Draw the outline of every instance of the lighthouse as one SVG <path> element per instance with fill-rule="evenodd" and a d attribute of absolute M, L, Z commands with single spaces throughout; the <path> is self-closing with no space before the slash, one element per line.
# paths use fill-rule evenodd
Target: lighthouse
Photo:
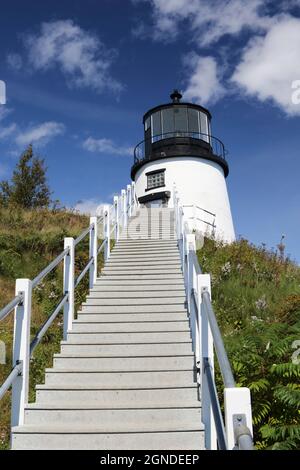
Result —
<path fill-rule="evenodd" d="M 230 243 L 235 240 L 235 235 L 226 182 L 229 171 L 225 148 L 221 140 L 213 136 L 211 130 L 211 122 L 212 116 L 208 110 L 199 105 L 182 101 L 182 96 L 177 89 L 170 96 L 171 102 L 154 107 L 143 115 L 144 139 L 134 149 L 134 161 L 131 171 L 131 177 L 135 184 L 135 193 L 140 204 L 148 208 L 173 207 L 173 195 L 176 190 L 183 208 L 184 220 L 188 225 L 191 231 L 199 232 L 206 236 Z"/>

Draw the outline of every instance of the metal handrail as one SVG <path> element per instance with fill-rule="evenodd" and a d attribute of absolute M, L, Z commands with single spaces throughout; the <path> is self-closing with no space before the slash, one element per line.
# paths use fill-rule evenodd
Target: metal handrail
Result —
<path fill-rule="evenodd" d="M 105 239 L 100 246 L 97 251 L 97 255 L 98 254 L 102 251 L 104 247 L 107 242 L 107 239 Z"/>
<path fill-rule="evenodd" d="M 92 224 L 87 228 L 74 240 L 74 244 L 75 246 L 83 240 L 86 236 L 87 235 L 91 232 L 90 231 L 94 229 L 94 224 Z"/>
<path fill-rule="evenodd" d="M 35 336 L 30 345 L 30 357 L 31 357 L 35 349 L 41 341 L 43 337 L 57 316 L 68 299 L 68 293 L 66 293 L 62 298 L 58 305 L 57 306 L 54 311 L 44 323 Z"/>
<path fill-rule="evenodd" d="M 201 206 L 195 205 L 184 205 L 181 207 L 188 207 L 186 208 L 194 207 L 211 215 L 215 217 L 216 217 L 216 214 L 209 211 L 205 209 L 200 207 Z"/>
<path fill-rule="evenodd" d="M 0 321 L 4 320 L 9 313 L 18 305 L 23 301 L 23 296 L 24 295 L 20 294 L 16 296 L 15 297 L 15 298 L 8 303 L 5 307 L 0 310 Z"/>
<path fill-rule="evenodd" d="M 210 363 L 209 358 L 203 358 L 203 362 L 204 372 L 206 374 L 208 387 L 211 399 L 212 412 L 213 412 L 217 436 L 219 450 L 227 450 L 227 444 L 225 428 L 224 424 L 220 405 L 216 388 L 212 373 L 212 367 Z"/>
<path fill-rule="evenodd" d="M 94 258 L 92 257 L 87 264 L 81 273 L 80 273 L 75 281 L 74 287 L 76 288 L 79 284 L 89 269 L 90 267 L 94 262 Z"/>
<path fill-rule="evenodd" d="M 0 400 L 2 399 L 4 395 L 11 386 L 13 383 L 16 377 L 20 375 L 22 372 L 22 364 L 23 363 L 19 362 L 13 368 L 3 384 L 1 385 L 0 390 Z"/>
<path fill-rule="evenodd" d="M 60 263 L 69 252 L 69 248 L 67 248 L 57 256 L 48 266 L 35 277 L 32 281 L 32 286 L 33 288 L 37 286 L 43 279 L 48 274 Z"/>
<path fill-rule="evenodd" d="M 214 341 L 214 345 L 216 352 L 219 364 L 225 387 L 231 388 L 236 386 L 232 371 L 229 360 L 227 355 L 222 337 L 216 318 L 210 299 L 209 291 L 205 290 L 202 293 L 202 301 L 204 305 L 211 331 Z"/>
<path fill-rule="evenodd" d="M 162 133 L 145 139 L 138 143 L 134 149 L 134 163 L 138 163 L 142 160 L 147 159 L 145 153 L 146 144 L 151 145 L 163 140 L 168 139 L 174 138 L 178 139 L 189 138 L 202 141 L 206 144 L 211 148 L 213 154 L 221 158 L 226 161 L 225 155 L 226 157 L 227 152 L 223 143 L 220 139 L 209 134 L 198 132 L 174 131 L 175 132 Z"/>

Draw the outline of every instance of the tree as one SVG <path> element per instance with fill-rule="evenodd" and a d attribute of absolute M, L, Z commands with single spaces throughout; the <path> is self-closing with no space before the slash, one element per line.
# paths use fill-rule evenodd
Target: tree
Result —
<path fill-rule="evenodd" d="M 7 181 L 2 181 L 0 184 L 0 202 L 2 205 L 15 204 L 27 209 L 48 207 L 51 202 L 51 194 L 46 177 L 46 169 L 44 160 L 34 156 L 32 145 L 30 145 L 21 156 L 12 177 L 11 184 Z"/>

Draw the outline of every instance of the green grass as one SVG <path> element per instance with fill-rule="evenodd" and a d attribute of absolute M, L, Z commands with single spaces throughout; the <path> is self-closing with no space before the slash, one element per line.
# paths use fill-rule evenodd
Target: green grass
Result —
<path fill-rule="evenodd" d="M 36 210 L 29 211 L 15 207 L 11 208 L 0 208 L 0 309 L 14 297 L 15 279 L 22 277 L 33 278 L 44 268 L 63 250 L 63 239 L 67 236 L 75 237 L 90 224 L 88 217 L 66 211 Z M 32 338 L 43 323 L 53 311 L 62 295 L 62 262 L 60 265 L 41 282 L 34 291 L 32 309 L 31 332 Z M 62 316 L 59 315 L 47 332 L 42 342 L 35 350 L 30 367 L 30 401 L 35 400 L 35 384 L 44 382 L 44 372 L 46 367 L 51 367 L 53 354 L 59 351 L 62 329 Z M 5 365 L 0 365 L 0 383 L 2 384 L 12 368 L 12 348 L 13 314 L 10 314 L 0 325 L 0 339 L 6 344 L 7 352 L 7 360 Z M 0 427 L 0 449 L 7 449 L 9 445 L 10 421 L 10 393 L 9 391 L 1 402 Z M 88 261 L 88 236 L 76 248 L 76 274 L 80 272 Z M 76 308 L 80 305 L 84 299 L 88 288 L 88 276 L 85 277 L 76 290 Z"/>
<path fill-rule="evenodd" d="M 300 268 L 288 259 L 275 252 L 268 251 L 263 247 L 255 247 L 245 240 L 240 240 L 230 245 L 218 244 L 211 240 L 206 240 L 203 248 L 198 253 L 198 258 L 203 271 L 212 274 L 212 300 L 238 385 L 250 387 L 252 396 L 255 439 L 258 449 L 295 449 L 300 447 L 300 365 L 292 363 L 293 342 L 300 339 Z M 222 381 L 218 374 L 218 390 L 222 391 Z"/>

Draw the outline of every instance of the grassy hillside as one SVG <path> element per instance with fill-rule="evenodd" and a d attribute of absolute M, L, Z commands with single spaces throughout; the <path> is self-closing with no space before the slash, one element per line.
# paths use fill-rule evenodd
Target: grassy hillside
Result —
<path fill-rule="evenodd" d="M 250 244 L 245 240 L 241 240 L 231 245 L 223 246 L 207 239 L 204 248 L 197 253 L 203 271 L 212 273 L 212 297 L 219 324 L 224 335 L 225 343 L 238 385 L 250 387 L 252 396 L 256 447 L 263 449 L 300 449 L 300 366 L 292 363 L 293 342 L 300 339 L 300 268 L 280 254 L 267 251 L 264 247 L 258 248 Z"/>
<path fill-rule="evenodd" d="M 14 297 L 15 279 L 22 277 L 34 278 L 53 258 L 63 250 L 63 239 L 67 236 L 76 237 L 89 223 L 88 217 L 65 211 L 37 210 L 27 211 L 14 207 L 9 209 L 0 209 L 0 308 Z M 39 328 L 54 309 L 62 294 L 62 262 L 58 267 L 44 279 L 42 283 L 34 290 L 32 317 L 32 337 L 37 332 Z M 30 393 L 30 400 L 34 399 L 34 385 L 43 381 L 45 367 L 51 366 L 53 353 L 58 352 L 62 329 L 61 326 L 62 318 L 60 314 L 46 334 L 41 345 L 36 349 L 31 364 Z M 7 350 L 7 365 L 0 365 L 0 381 L 1 385 L 9 373 L 12 365 L 11 349 L 12 345 L 13 316 L 11 313 L 0 325 L 0 340 L 5 342 Z M 10 396 L 9 392 L 0 404 L 0 449 L 7 448 L 9 444 Z M 82 270 L 88 260 L 88 236 L 76 248 L 76 271 Z M 77 289 L 76 298 L 77 305 L 81 304 L 87 289 L 87 275 Z"/>
<path fill-rule="evenodd" d="M 207 239 L 204 246 L 197 254 L 203 271 L 212 273 L 213 301 L 238 384 L 244 386 L 249 386 L 252 392 L 256 444 L 258 448 L 300 448 L 300 366 L 292 363 L 293 342 L 300 339 L 300 268 L 283 256 L 251 245 L 245 239 L 228 246 L 223 246 Z M 88 225 L 88 218 L 64 211 L 26 211 L 0 209 L 0 308 L 14 296 L 14 280 L 18 277 L 32 278 L 46 266 L 63 248 L 63 237 L 76 236 Z M 34 291 L 32 321 L 32 331 L 33 335 L 53 310 L 62 293 L 62 271 L 61 266 Z M 45 367 L 51 366 L 53 353 L 59 351 L 62 319 L 61 315 L 45 336 L 42 344 L 36 350 L 31 364 L 30 399 L 34 399 L 34 384 L 43 382 Z M 7 345 L 8 360 L 5 366 L 0 366 L 0 384 L 5 379 L 11 367 L 12 315 L 0 324 L 0 337 Z M 8 393 L 0 405 L 0 448 L 8 448 L 9 436 L 10 397 Z M 88 239 L 76 248 L 76 259 L 77 271 L 86 264 L 88 253 Z M 87 279 L 80 284 L 76 297 L 77 306 L 84 298 L 87 287 Z M 219 391 L 223 388 L 218 374 Z"/>

